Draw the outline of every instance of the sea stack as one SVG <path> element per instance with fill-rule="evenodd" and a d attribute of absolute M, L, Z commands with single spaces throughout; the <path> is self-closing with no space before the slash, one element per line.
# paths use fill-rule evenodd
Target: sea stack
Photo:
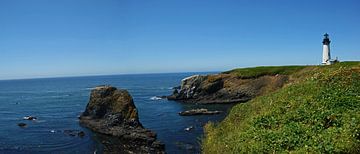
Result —
<path fill-rule="evenodd" d="M 84 126 L 89 128 L 95 132 L 105 136 L 104 149 L 104 153 L 165 153 L 163 144 L 156 140 L 156 133 L 143 127 L 139 120 L 138 113 L 131 96 L 128 91 L 115 88 L 111 86 L 99 86 L 91 91 L 90 100 L 84 112 L 80 117 L 80 123 Z M 106 140 L 107 136 L 112 139 Z"/>

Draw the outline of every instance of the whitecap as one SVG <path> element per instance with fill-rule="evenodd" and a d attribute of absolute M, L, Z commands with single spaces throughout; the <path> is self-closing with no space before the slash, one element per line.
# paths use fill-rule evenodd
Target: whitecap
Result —
<path fill-rule="evenodd" d="M 149 99 L 151 100 L 161 100 L 164 99 L 158 96 L 154 96 Z"/>

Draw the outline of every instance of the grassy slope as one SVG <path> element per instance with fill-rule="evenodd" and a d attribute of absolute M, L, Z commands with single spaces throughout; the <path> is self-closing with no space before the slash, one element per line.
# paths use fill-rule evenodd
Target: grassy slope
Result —
<path fill-rule="evenodd" d="M 236 69 L 229 71 L 223 73 L 226 74 L 234 74 L 238 76 L 240 78 L 256 78 L 265 75 L 274 75 L 278 74 L 285 75 L 289 75 L 294 73 L 302 69 L 308 67 L 306 66 L 259 66 L 261 67 L 244 68 Z"/>
<path fill-rule="evenodd" d="M 206 125 L 205 129 L 206 137 L 203 141 L 203 153 L 257 153 L 290 152 L 301 153 L 308 152 L 312 153 L 325 152 L 341 152 L 360 153 L 360 62 L 345 62 L 329 66 L 311 66 L 299 69 L 296 66 L 295 71 L 290 71 L 291 77 L 296 79 L 294 82 L 273 93 L 258 97 L 246 103 L 235 105 L 225 120 L 218 124 L 211 123 Z M 241 68 L 232 72 L 242 72 Z M 267 70 L 263 66 L 260 70 Z"/>

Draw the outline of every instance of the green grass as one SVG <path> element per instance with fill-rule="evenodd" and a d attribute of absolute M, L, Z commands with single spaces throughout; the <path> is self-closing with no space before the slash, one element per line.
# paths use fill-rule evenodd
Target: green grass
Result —
<path fill-rule="evenodd" d="M 283 75 L 289 75 L 294 73 L 308 66 L 262 66 L 258 67 L 246 68 L 242 68 L 231 70 L 223 73 L 226 74 L 232 74 L 236 75 L 240 78 L 255 78 L 266 75 L 274 75 L 278 74 Z"/>
<path fill-rule="evenodd" d="M 248 102 L 234 106 L 225 120 L 218 124 L 210 123 L 205 126 L 205 132 L 206 136 L 203 140 L 202 147 L 204 153 L 290 153 L 360 153 L 360 62 L 344 62 L 329 66 L 314 66 L 305 71 L 294 72 L 291 69 L 290 73 L 302 79 L 299 82 L 293 83 L 273 93 L 258 97 Z"/>

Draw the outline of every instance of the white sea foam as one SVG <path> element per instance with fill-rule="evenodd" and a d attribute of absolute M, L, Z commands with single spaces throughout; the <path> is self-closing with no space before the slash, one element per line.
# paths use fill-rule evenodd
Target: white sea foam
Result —
<path fill-rule="evenodd" d="M 154 96 L 149 99 L 151 100 L 161 100 L 164 99 L 158 96 Z"/>
<path fill-rule="evenodd" d="M 84 89 L 88 90 L 92 90 L 96 88 L 97 87 L 89 87 Z"/>

